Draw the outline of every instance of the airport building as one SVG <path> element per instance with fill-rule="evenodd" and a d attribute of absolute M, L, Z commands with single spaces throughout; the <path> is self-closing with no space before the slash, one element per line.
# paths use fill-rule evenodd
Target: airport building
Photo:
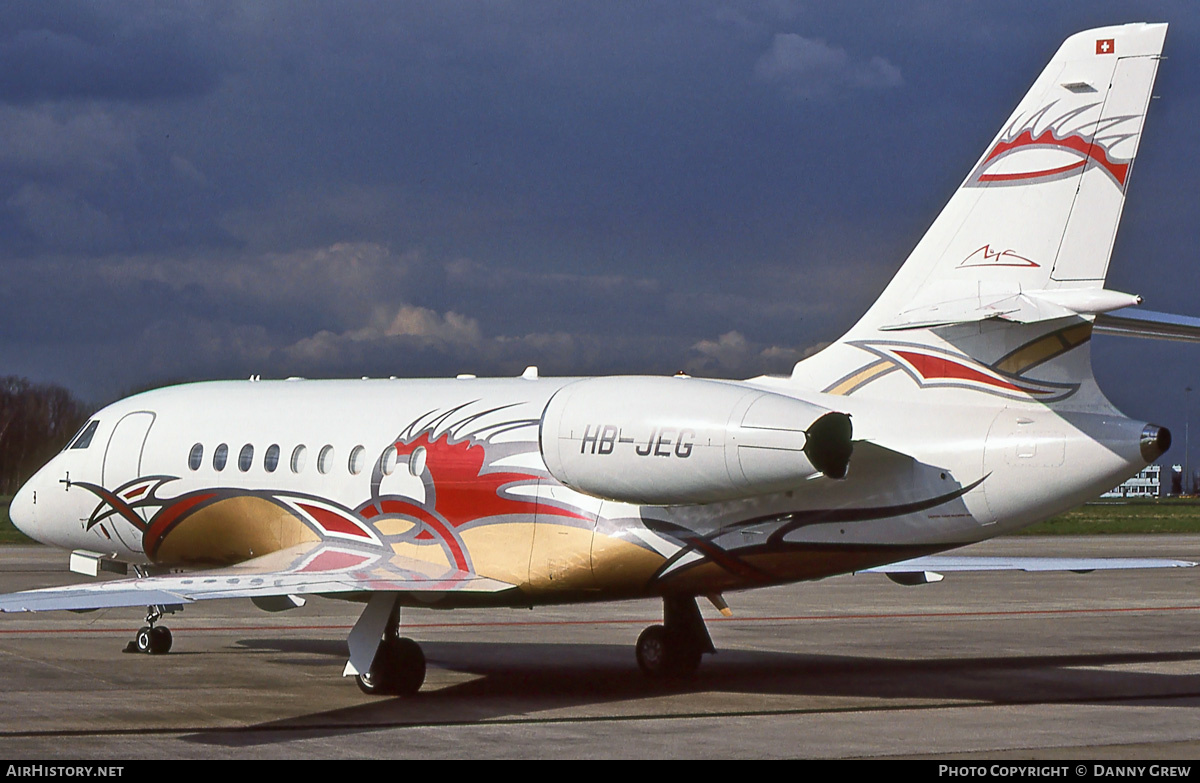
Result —
<path fill-rule="evenodd" d="M 1102 498 L 1158 498 L 1160 494 L 1160 475 L 1161 467 L 1157 464 L 1151 464 L 1141 470 L 1134 476 L 1115 488 L 1101 495 Z"/>

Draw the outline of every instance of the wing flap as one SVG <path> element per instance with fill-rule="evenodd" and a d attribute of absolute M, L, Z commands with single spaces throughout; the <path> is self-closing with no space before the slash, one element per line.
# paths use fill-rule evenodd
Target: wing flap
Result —
<path fill-rule="evenodd" d="M 97 585 L 85 585 L 34 590 L 0 596 L 0 612 L 37 612 L 55 610 L 70 610 L 79 611 L 130 606 L 179 605 L 190 603 L 190 599 L 168 591 L 130 585 L 123 589 L 98 591 L 93 588 L 111 583 L 105 582 Z"/>
<path fill-rule="evenodd" d="M 309 542 L 227 568 L 150 577 L 111 580 L 0 595 L 0 612 L 30 612 L 54 610 L 82 610 L 131 606 L 185 604 L 202 600 L 359 592 L 419 592 L 431 595 L 465 592 L 492 593 L 513 589 L 517 586 L 470 572 L 395 555 L 387 551 L 339 543 Z"/>

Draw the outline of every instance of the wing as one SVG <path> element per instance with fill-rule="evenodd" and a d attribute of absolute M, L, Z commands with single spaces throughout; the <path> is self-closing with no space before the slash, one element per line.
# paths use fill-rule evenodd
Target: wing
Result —
<path fill-rule="evenodd" d="M 394 555 L 386 551 L 340 543 L 308 542 L 226 568 L 150 577 L 111 580 L 0 595 L 0 612 L 31 612 L 53 610 L 85 610 L 126 606 L 183 605 L 202 600 L 228 598 L 268 598 L 272 596 L 366 592 L 418 592 L 432 600 L 447 593 L 499 593 L 517 586 L 469 572 Z"/>
<path fill-rule="evenodd" d="M 934 555 L 866 569 L 862 572 L 887 574 L 892 579 L 902 584 L 917 584 L 940 581 L 942 573 L 970 571 L 1013 571 L 1017 570 L 1030 572 L 1067 571 L 1082 573 L 1099 570 L 1142 569 L 1176 567 L 1194 567 L 1198 563 L 1190 561 L 1156 558 L 1081 558 L 1035 557 L 951 556 L 938 556 Z"/>
<path fill-rule="evenodd" d="M 1194 342 L 1200 342 L 1200 318 L 1141 310 L 1133 308 L 1125 308 L 1096 316 L 1094 332 L 1102 334 Z"/>

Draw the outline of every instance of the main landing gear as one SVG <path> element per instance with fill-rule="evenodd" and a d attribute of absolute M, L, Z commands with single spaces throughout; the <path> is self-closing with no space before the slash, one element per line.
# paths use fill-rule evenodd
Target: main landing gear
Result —
<path fill-rule="evenodd" d="M 683 679 L 696 674 L 704 653 L 716 653 L 694 598 L 689 596 L 664 596 L 664 624 L 647 627 L 638 638 L 636 652 L 639 668 L 648 676 L 655 679 Z"/>
<path fill-rule="evenodd" d="M 426 661 L 420 646 L 411 639 L 400 636 L 400 599 L 386 593 L 375 593 L 347 638 L 350 655 L 344 674 L 355 676 L 358 687 L 366 694 L 408 696 L 417 693 L 425 679 Z M 636 651 L 638 665 L 647 676 L 657 679 L 681 679 L 695 675 L 704 654 L 716 652 L 693 596 L 664 596 L 664 622 L 644 630 L 637 642 Z"/>
<path fill-rule="evenodd" d="M 134 639 L 127 644 L 124 652 L 135 652 L 156 655 L 168 653 L 172 646 L 173 638 L 170 630 L 166 626 L 154 625 L 166 613 L 170 611 L 165 606 L 147 606 L 146 625 L 139 629 Z"/>
<path fill-rule="evenodd" d="M 386 695 L 409 696 L 415 694 L 423 683 L 426 672 L 426 662 L 421 646 L 409 637 L 389 637 L 382 641 L 368 673 L 356 675 L 356 683 L 362 692 L 371 695 Z"/>
<path fill-rule="evenodd" d="M 372 634 L 372 625 L 376 630 L 379 626 L 372 621 L 379 619 L 381 610 L 387 610 L 386 621 L 383 625 L 381 637 L 376 636 L 377 644 L 368 671 L 355 673 L 356 683 L 362 692 L 371 695 L 411 696 L 420 689 L 426 675 L 426 661 L 420 646 L 412 639 L 400 636 L 400 606 L 398 601 L 392 601 L 390 608 L 383 604 L 376 604 L 373 599 L 351 633 L 351 659 L 353 664 L 356 651 L 356 635 Z"/>

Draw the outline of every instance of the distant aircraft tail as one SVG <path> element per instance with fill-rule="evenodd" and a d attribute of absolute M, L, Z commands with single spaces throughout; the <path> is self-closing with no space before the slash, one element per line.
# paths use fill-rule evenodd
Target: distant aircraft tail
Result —
<path fill-rule="evenodd" d="M 874 305 L 844 337 L 819 354 L 797 364 L 792 378 L 833 394 L 886 394 L 893 398 L 931 387 L 966 392 L 984 391 L 1017 401 L 1050 403 L 1071 398 L 1086 405 L 1086 387 L 1093 384 L 1087 346 L 1096 315 L 1140 303 L 1140 297 L 1104 289 L 1104 281 L 1168 25 L 1132 24 L 1084 31 L 1066 40 Z"/>

